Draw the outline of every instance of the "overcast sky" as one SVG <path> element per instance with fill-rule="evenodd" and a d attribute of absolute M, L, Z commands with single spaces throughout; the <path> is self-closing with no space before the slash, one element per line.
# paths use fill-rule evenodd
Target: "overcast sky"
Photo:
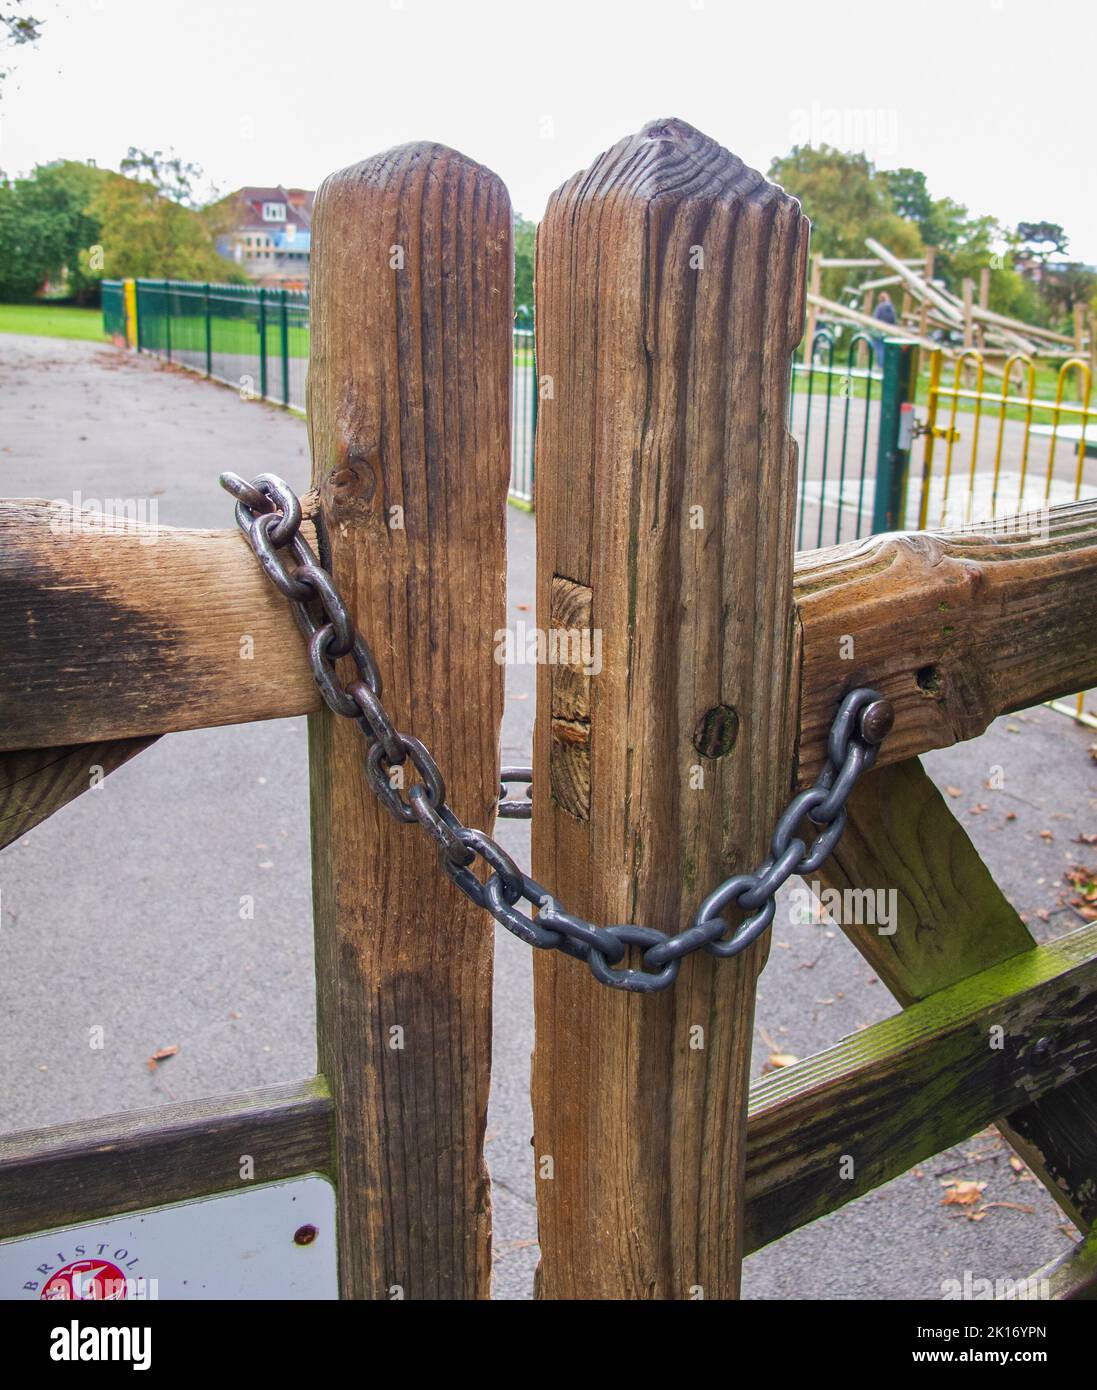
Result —
<path fill-rule="evenodd" d="M 797 141 L 864 149 L 879 167 L 914 166 L 927 172 L 930 189 L 1007 223 L 1044 218 L 1065 225 L 1074 257 L 1097 263 L 1097 187 L 1092 92 L 1097 23 L 1095 0 L 1063 0 L 1042 7 L 1027 0 L 924 0 L 908 6 L 889 0 L 591 0 L 315 0 L 30 0 L 27 10 L 48 20 L 39 50 L 15 52 L 0 102 L 0 166 L 9 176 L 62 156 L 116 167 L 128 146 L 168 149 L 201 165 L 222 193 L 245 183 L 316 186 L 326 173 L 393 144 L 424 137 L 448 144 L 490 166 L 507 181 L 516 211 L 537 219 L 551 190 L 609 145 L 653 117 L 681 116 L 761 169 Z"/>

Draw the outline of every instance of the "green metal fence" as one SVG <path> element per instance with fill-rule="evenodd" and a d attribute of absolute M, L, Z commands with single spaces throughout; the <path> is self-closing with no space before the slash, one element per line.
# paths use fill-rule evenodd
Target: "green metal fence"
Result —
<path fill-rule="evenodd" d="M 512 472 L 510 494 L 513 501 L 531 510 L 534 502 L 534 439 L 537 419 L 538 389 L 535 361 L 535 342 L 532 316 L 520 312 L 516 314 L 513 334 L 514 367 L 512 401 Z"/>
<path fill-rule="evenodd" d="M 308 356 L 308 294 L 304 291 L 180 281 L 137 280 L 138 350 L 156 354 L 237 389 L 244 398 L 265 399 L 300 410 L 305 409 L 305 373 Z"/>
<path fill-rule="evenodd" d="M 305 383 L 309 349 L 309 299 L 308 292 L 210 283 L 141 279 L 136 282 L 138 350 L 151 353 L 233 387 L 246 399 L 265 399 L 299 410 L 305 410 Z M 511 497 L 518 505 L 533 507 L 533 450 L 537 403 L 532 319 L 525 315 L 515 322 Z M 121 312 L 121 282 L 104 282 L 104 327 L 111 332 L 107 315 Z M 116 304 L 113 289 L 117 285 L 119 293 Z"/>
<path fill-rule="evenodd" d="M 793 363 L 788 422 L 799 446 L 797 549 L 814 548 L 862 536 L 872 529 L 875 476 L 869 472 L 870 464 L 875 467 L 879 445 L 879 407 L 884 371 L 877 365 L 876 342 L 860 331 L 841 344 L 829 329 L 821 329 L 814 334 L 813 349 L 806 361 Z"/>
<path fill-rule="evenodd" d="M 826 327 L 818 331 L 808 359 L 793 363 L 788 423 L 799 444 L 797 548 L 814 547 L 855 538 L 896 524 L 896 498 L 904 494 L 908 456 L 899 445 L 900 406 L 910 393 L 909 354 L 860 331 L 847 338 Z M 246 399 L 265 399 L 303 411 L 309 344 L 308 292 L 221 284 L 143 279 L 136 282 L 138 348 L 232 386 Z M 522 311 L 515 318 L 513 338 L 512 451 L 511 500 L 531 510 L 534 504 L 534 445 L 539 397 L 532 316 Z M 123 284 L 106 280 L 102 286 L 105 331 L 124 335 Z"/>
<path fill-rule="evenodd" d="M 112 338 L 125 338 L 125 328 L 124 283 L 120 280 L 104 280 L 100 284 L 104 332 Z"/>

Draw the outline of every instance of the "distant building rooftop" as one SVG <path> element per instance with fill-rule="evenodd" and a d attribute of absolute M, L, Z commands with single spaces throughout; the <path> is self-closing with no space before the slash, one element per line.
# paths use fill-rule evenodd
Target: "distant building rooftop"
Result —
<path fill-rule="evenodd" d="M 311 247 L 311 217 L 315 194 L 313 190 L 278 186 L 245 186 L 229 196 L 236 206 L 235 225 L 231 233 L 219 239 L 218 250 L 240 266 L 252 280 L 264 285 L 300 288 L 306 285 Z"/>

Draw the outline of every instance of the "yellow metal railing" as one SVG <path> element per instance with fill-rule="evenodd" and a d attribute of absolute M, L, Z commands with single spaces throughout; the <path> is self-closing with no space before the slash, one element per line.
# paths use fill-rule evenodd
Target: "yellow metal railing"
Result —
<path fill-rule="evenodd" d="M 948 524 L 949 503 L 954 481 L 954 462 L 962 437 L 957 419 L 971 423 L 967 475 L 967 498 L 960 521 L 962 525 L 997 519 L 1002 489 L 1002 466 L 1006 440 L 1006 423 L 1011 408 L 1022 412 L 1017 498 L 1009 513 L 1025 511 L 1025 496 L 1031 458 L 1034 414 L 1044 413 L 1050 416 L 1048 452 L 1041 506 L 1049 506 L 1064 417 L 1080 424 L 1073 478 L 1073 500 L 1079 500 L 1082 494 L 1088 430 L 1092 441 L 1097 441 L 1097 409 L 1091 405 L 1093 376 L 1090 364 L 1076 355 L 1062 362 L 1057 374 L 1054 400 L 1037 396 L 1037 364 L 1024 351 L 1011 354 L 1001 367 L 988 363 L 979 349 L 967 348 L 954 359 L 952 385 L 942 384 L 943 350 L 930 353 L 926 419 L 922 427 L 925 438 L 918 526 L 923 529 L 930 525 L 930 504 L 937 440 L 945 441 L 945 453 L 939 526 Z M 980 471 L 980 440 L 984 407 L 989 416 L 996 416 L 993 456 Z M 976 515 L 976 478 L 990 473 L 989 515 Z M 1097 728 L 1097 720 L 1083 714 L 1083 696 L 1078 695 L 1076 711 L 1057 703 L 1053 705 Z M 983 389 L 986 374 L 1001 375 L 1000 391 Z M 1077 404 L 1064 399 L 1073 374 Z M 947 426 L 940 423 L 944 403 L 948 404 Z M 1011 394 L 1011 386 L 1016 376 L 1020 394 Z M 969 403 L 969 408 L 959 418 L 960 402 Z M 1049 426 L 1036 426 L 1042 434 Z"/>

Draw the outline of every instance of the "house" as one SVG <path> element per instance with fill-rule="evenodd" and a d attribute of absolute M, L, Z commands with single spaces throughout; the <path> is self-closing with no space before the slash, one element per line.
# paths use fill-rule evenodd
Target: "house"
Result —
<path fill-rule="evenodd" d="M 247 186 L 230 196 L 237 209 L 234 229 L 217 240 L 219 252 L 239 265 L 252 280 L 266 288 L 307 289 L 314 191 L 294 188 Z"/>

